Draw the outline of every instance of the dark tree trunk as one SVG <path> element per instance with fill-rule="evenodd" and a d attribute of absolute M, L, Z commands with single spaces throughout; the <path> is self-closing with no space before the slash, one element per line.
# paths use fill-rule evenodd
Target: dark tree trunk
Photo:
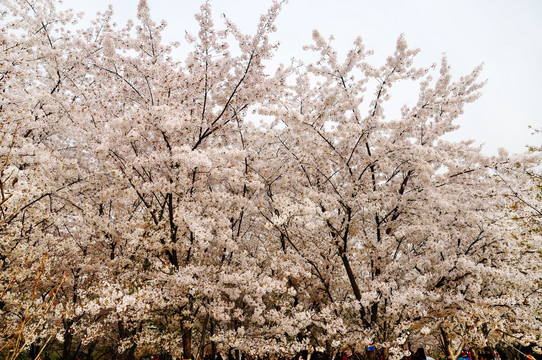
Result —
<path fill-rule="evenodd" d="M 136 346 L 134 343 L 130 348 L 126 350 L 122 353 L 117 353 L 119 352 L 115 351 L 115 358 L 118 360 L 135 360 L 135 356 Z M 129 330 L 125 328 L 124 324 L 120 321 L 118 321 L 117 326 L 118 324 L 119 340 L 120 341 L 127 338 L 132 335 L 130 331 Z"/>
<path fill-rule="evenodd" d="M 192 359 L 192 332 L 191 328 L 184 328 L 182 332 L 183 352 L 183 358 L 186 359 Z"/>
<path fill-rule="evenodd" d="M 38 341 L 41 339 L 37 339 L 39 340 L 35 342 L 31 344 L 29 350 L 28 349 L 28 354 L 30 359 L 35 359 L 39 353 L 41 348 L 40 344 L 39 346 L 40 341 Z"/>
<path fill-rule="evenodd" d="M 70 360 L 73 358 L 72 353 L 72 349 L 73 337 L 70 330 L 73 323 L 74 322 L 70 320 L 66 320 L 64 323 L 64 340 L 62 350 L 62 360 Z"/>

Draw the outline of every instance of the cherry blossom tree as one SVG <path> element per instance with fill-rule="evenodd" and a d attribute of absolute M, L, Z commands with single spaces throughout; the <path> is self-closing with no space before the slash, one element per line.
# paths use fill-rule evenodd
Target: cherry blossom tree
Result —
<path fill-rule="evenodd" d="M 479 329 L 475 314 L 484 309 L 484 300 L 496 307 L 507 299 L 505 287 L 528 278 L 519 277 L 507 282 L 496 281 L 513 266 L 519 248 L 501 210 L 507 200 L 494 194 L 504 191 L 492 174 L 496 160 L 485 156 L 468 142 L 452 143 L 442 137 L 456 128 L 454 121 L 463 111 L 464 105 L 476 99 L 483 84 L 476 81 L 480 67 L 454 83 L 446 59 L 442 60 L 438 76 L 433 78 L 431 68 L 415 68 L 412 61 L 418 50 L 409 49 L 403 37 L 399 38 L 395 52 L 382 67 L 375 68 L 366 61 L 367 53 L 360 38 L 342 63 L 328 42 L 315 31 L 313 44 L 307 48 L 318 53 L 319 58 L 299 72 L 294 83 L 263 113 L 277 118 L 269 130 L 275 139 L 269 148 L 283 160 L 267 175 L 261 175 L 269 189 L 267 203 L 263 212 L 276 239 L 288 247 L 298 260 L 307 263 L 324 297 L 317 308 L 321 314 L 333 314 L 322 327 L 322 346 L 334 342 L 339 346 L 360 345 L 359 333 L 366 343 L 379 343 L 386 358 L 390 351 L 400 357 L 400 345 L 415 328 L 432 331 L 423 325 L 427 320 L 436 321 L 445 339 L 457 322 L 471 334 L 462 334 L 464 340 L 473 342 Z M 398 118 L 385 117 L 384 105 L 391 98 L 393 85 L 401 81 L 419 82 L 419 97 L 417 103 L 404 105 Z M 374 96 L 362 114 L 367 88 L 375 84 Z M 498 316 L 483 324 L 496 326 L 502 317 Z M 494 297 L 486 299 L 490 292 Z"/>
<path fill-rule="evenodd" d="M 292 355 L 305 348 L 325 351 L 328 355 L 348 347 L 359 351 L 374 343 L 385 358 L 404 356 L 402 346 L 410 337 L 438 334 L 448 356 L 455 357 L 466 343 L 479 347 L 496 344 L 502 336 L 519 344 L 540 346 L 540 303 L 539 208 L 527 177 L 537 160 L 528 156 L 486 156 L 470 142 L 447 140 L 465 106 L 480 96 L 479 68 L 455 80 L 445 57 L 438 66 L 418 67 L 414 59 L 419 50 L 408 48 L 404 35 L 399 37 L 394 53 L 379 68 L 370 63 L 370 53 L 359 38 L 343 60 L 316 30 L 308 50 L 316 54 L 314 63 L 295 63 L 272 72 L 265 67 L 276 47 L 270 38 L 282 4 L 273 2 L 251 35 L 244 34 L 226 18 L 223 30 L 215 26 L 210 4 L 205 2 L 196 16 L 200 32 L 185 37 L 189 49 L 183 62 L 172 58 L 172 45 L 164 45 L 161 35 L 166 24 L 153 22 L 146 0 L 139 2 L 136 22 L 120 28 L 112 23 L 112 7 L 99 15 L 89 28 L 74 30 L 74 13 L 58 11 L 54 0 L 2 0 L 2 27 L 0 182 L 1 277 L 2 295 L 2 322 L 11 327 L 18 317 L 15 307 L 25 289 L 31 289 L 36 268 L 48 276 L 36 289 L 43 302 L 51 288 L 59 302 L 40 325 L 42 332 L 27 342 L 43 343 L 57 327 L 56 345 L 61 346 L 63 359 L 91 358 L 96 350 L 117 359 L 132 359 L 157 352 L 187 359 L 218 351 L 254 354 L 277 353 Z M 418 99 L 401 107 L 398 116 L 388 111 L 401 82 L 417 87 Z M 50 268 L 38 267 L 46 256 Z"/>
<path fill-rule="evenodd" d="M 70 164 L 64 160 L 63 152 L 69 147 L 63 125 L 69 115 L 66 106 L 70 101 L 70 96 L 60 90 L 60 86 L 69 68 L 65 67 L 62 55 L 69 32 L 61 29 L 75 19 L 71 12 L 57 12 L 51 2 L 2 1 L 1 12 L 3 26 L 1 31 L 2 57 L 0 61 L 2 94 L 0 103 L 1 121 L 1 153 L 2 163 L 0 172 L 2 201 L 1 206 L 1 240 L 0 251 L 1 261 L 2 313 L 4 344 L 11 352 L 9 356 L 17 356 L 17 351 L 30 349 L 30 355 L 35 356 L 51 338 L 50 334 L 56 333 L 67 312 L 61 286 L 69 282 L 57 253 L 58 245 L 66 236 L 65 220 L 74 216 L 66 214 L 74 210 L 66 194 L 79 182 L 79 178 L 68 171 Z"/>
<path fill-rule="evenodd" d="M 254 36 L 245 36 L 229 21 L 225 31 L 214 30 L 209 4 L 204 5 L 196 18 L 200 24 L 199 36 L 187 38 L 194 48 L 184 64 L 174 63 L 169 56 L 170 48 L 161 44 L 160 33 L 164 26 L 151 21 L 146 1 L 141 1 L 138 8 L 139 26 L 115 30 L 110 24 L 110 11 L 81 36 L 79 57 L 85 61 L 87 77 L 81 88 L 79 126 L 85 134 L 84 146 L 94 160 L 92 176 L 111 185 L 94 193 L 94 204 L 85 204 L 94 215 L 90 222 L 105 247 L 110 249 L 110 264 L 103 268 L 103 280 L 89 291 L 102 294 L 88 305 L 98 313 L 106 309 L 108 315 L 95 325 L 97 333 L 105 331 L 103 326 L 116 327 L 121 345 L 131 358 L 138 342 L 155 343 L 157 347 L 188 358 L 192 356 L 192 335 L 197 334 L 204 340 L 212 323 L 217 324 L 223 315 L 216 310 L 225 307 L 224 301 L 238 302 L 238 294 L 226 296 L 233 280 L 246 283 L 248 275 L 262 290 L 261 297 L 280 288 L 281 282 L 264 275 L 257 281 L 258 269 L 244 269 L 244 264 L 253 266 L 255 262 L 245 259 L 245 247 L 255 246 L 248 231 L 254 211 L 250 199 L 259 186 L 250 175 L 244 134 L 251 125 L 244 122 L 248 109 L 263 99 L 274 85 L 275 78 L 268 79 L 263 71 L 263 61 L 270 58 L 274 47 L 267 38 L 280 7 L 275 3 L 260 22 Z M 231 55 L 226 36 L 234 36 L 239 46 L 240 55 Z M 182 349 L 173 333 L 182 332 Z M 210 317 L 213 307 L 216 318 Z"/>

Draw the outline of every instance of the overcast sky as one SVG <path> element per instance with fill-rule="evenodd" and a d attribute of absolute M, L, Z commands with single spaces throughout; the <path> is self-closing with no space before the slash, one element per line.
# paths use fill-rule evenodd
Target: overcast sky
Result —
<path fill-rule="evenodd" d="M 379 0 L 290 0 L 281 13 L 277 24 L 278 30 L 273 39 L 281 43 L 276 59 L 286 63 L 293 57 L 303 59 L 302 46 L 310 42 L 312 30 L 317 28 L 326 38 L 333 33 L 335 46 L 342 54 L 347 51 L 356 36 L 362 36 L 367 47 L 374 50 L 374 66 L 393 51 L 397 37 L 404 32 L 409 46 L 421 48 L 418 65 L 427 65 L 440 61 L 441 55 L 445 53 L 456 77 L 469 73 L 477 64 L 484 63 L 482 78 L 489 80 L 478 102 L 468 105 L 458 123 L 461 127 L 454 136 L 459 139 L 473 139 L 483 147 L 485 153 L 494 154 L 500 146 L 512 152 L 523 152 L 526 144 L 542 145 L 542 136 L 532 136 L 528 125 L 542 128 L 542 0 Z M 166 41 L 179 41 L 185 46 L 184 31 L 195 33 L 197 29 L 193 14 L 198 11 L 201 0 L 147 0 L 155 21 L 165 19 L 169 25 L 164 35 Z M 252 33 L 260 16 L 271 2 L 267 0 L 213 0 L 212 4 L 216 24 L 220 23 L 220 14 L 224 13 L 245 32 Z M 64 6 L 85 12 L 87 19 L 92 18 L 96 12 L 105 10 L 108 4 L 113 4 L 116 21 L 122 26 L 128 18 L 135 19 L 138 0 L 65 0 Z"/>

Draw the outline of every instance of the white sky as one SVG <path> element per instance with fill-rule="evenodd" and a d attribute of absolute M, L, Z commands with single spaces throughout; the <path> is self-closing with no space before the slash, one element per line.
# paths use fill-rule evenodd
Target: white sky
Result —
<path fill-rule="evenodd" d="M 536 0 L 341 0 L 291 0 L 283 9 L 277 22 L 278 32 L 272 37 L 281 44 L 276 56 L 279 61 L 287 63 L 293 57 L 303 59 L 302 46 L 310 42 L 312 30 L 317 28 L 325 38 L 332 34 L 336 37 L 333 43 L 340 53 L 346 53 L 356 36 L 362 36 L 367 47 L 374 50 L 374 65 L 393 52 L 398 34 L 405 33 L 409 46 L 422 48 L 418 58 L 418 65 L 428 65 L 434 62 L 438 63 L 445 52 L 456 77 L 469 73 L 477 64 L 484 63 L 482 78 L 488 80 L 481 99 L 466 106 L 465 113 L 457 122 L 461 127 L 454 135 L 459 139 L 473 139 L 483 147 L 485 153 L 494 154 L 500 146 L 512 152 L 523 152 L 526 144 L 542 145 L 542 136 L 532 136 L 528 126 L 542 127 L 542 1 Z M 167 20 L 168 27 L 164 35 L 166 41 L 181 41 L 181 46 L 186 45 L 184 38 L 185 31 L 196 33 L 197 25 L 193 17 L 202 2 L 198 0 L 148 0 L 154 21 Z M 252 33 L 261 14 L 270 6 L 270 0 L 213 0 L 212 4 L 216 25 L 221 23 L 220 14 L 224 13 L 246 33 Z M 65 0 L 64 5 L 86 13 L 87 18 L 92 18 L 96 12 L 105 10 L 109 3 L 113 4 L 116 21 L 122 26 L 128 18 L 135 19 L 138 0 Z"/>

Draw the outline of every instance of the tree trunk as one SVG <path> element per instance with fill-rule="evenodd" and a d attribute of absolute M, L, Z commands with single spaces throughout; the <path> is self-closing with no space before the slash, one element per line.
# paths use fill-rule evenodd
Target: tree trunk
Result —
<path fill-rule="evenodd" d="M 72 357 L 72 345 L 73 337 L 70 331 L 73 321 L 69 320 L 68 320 L 64 322 L 64 340 L 63 345 L 62 360 L 70 360 Z"/>
<path fill-rule="evenodd" d="M 443 349 L 445 353 L 445 356 L 450 360 L 457 360 L 457 359 L 461 353 L 465 344 L 464 340 L 461 341 L 460 346 L 456 349 L 453 348 L 453 345 L 450 336 L 445 329 L 441 327 L 440 330 L 442 343 L 443 345 Z"/>
<path fill-rule="evenodd" d="M 39 353 L 41 348 L 41 346 L 39 345 L 41 341 L 39 340 L 42 340 L 38 338 L 38 340 L 31 344 L 29 349 L 28 352 L 28 357 L 31 359 L 35 359 Z"/>
<path fill-rule="evenodd" d="M 384 348 L 383 348 L 382 352 L 383 358 L 384 360 L 388 360 L 389 356 L 389 349 L 390 348 L 386 347 Z"/>
<path fill-rule="evenodd" d="M 204 357 L 205 343 L 206 334 L 210 316 L 208 313 L 205 318 L 204 322 L 202 326 L 201 335 L 198 353 L 198 357 L 197 360 L 203 360 Z"/>
<path fill-rule="evenodd" d="M 325 345 L 326 351 L 325 349 L 325 354 L 328 360 L 329 359 L 333 359 L 332 347 L 332 343 L 329 339 L 325 341 Z"/>
<path fill-rule="evenodd" d="M 134 343 L 130 348 L 126 350 L 122 353 L 117 353 L 119 352 L 115 351 L 117 360 L 135 360 L 135 354 L 136 346 Z M 123 323 L 120 321 L 117 322 L 118 327 L 119 337 L 119 342 L 124 339 L 130 336 L 131 335 L 129 331 L 125 328 Z"/>
<path fill-rule="evenodd" d="M 183 359 L 192 359 L 192 353 L 191 349 L 192 345 L 192 330 L 189 326 L 188 328 L 183 328 L 182 332 L 183 352 Z"/>
<path fill-rule="evenodd" d="M 94 342 L 90 343 L 87 348 L 87 351 L 84 357 L 87 360 L 92 360 L 93 358 L 93 352 L 97 344 L 97 343 L 95 340 Z"/>

